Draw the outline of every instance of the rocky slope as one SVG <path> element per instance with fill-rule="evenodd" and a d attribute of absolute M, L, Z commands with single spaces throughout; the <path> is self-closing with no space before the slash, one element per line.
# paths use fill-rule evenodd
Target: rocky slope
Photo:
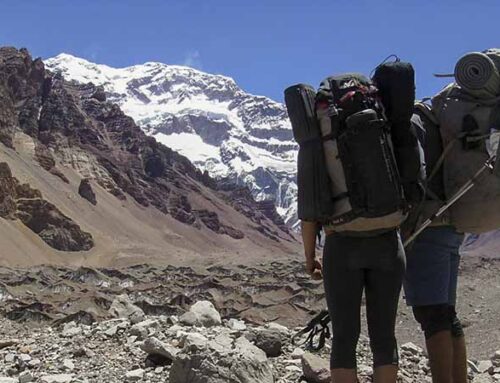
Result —
<path fill-rule="evenodd" d="M 296 203 L 295 162 L 297 147 L 293 140 L 291 129 L 284 106 L 265 97 L 250 95 L 239 88 L 233 79 L 219 75 L 208 74 L 191 68 L 152 62 L 125 68 L 115 68 L 97 64 L 66 54 L 61 54 L 45 61 L 48 68 L 56 73 L 61 73 L 66 79 L 84 83 L 92 83 L 102 86 L 109 100 L 115 102 L 143 128 L 146 133 L 189 158 L 199 168 L 217 178 L 228 178 L 234 182 L 248 186 L 257 200 L 273 200 L 279 212 L 287 223 L 294 223 L 296 218 Z"/>
<path fill-rule="evenodd" d="M 187 260 L 202 254 L 201 263 L 217 256 L 238 257 L 238 252 L 249 252 L 257 259 L 275 250 L 277 257 L 295 251 L 297 245 L 272 206 L 254 201 L 249 190 L 227 181 L 217 181 L 199 170 L 186 158 L 148 136 L 114 103 L 107 101 L 104 90 L 91 84 L 83 85 L 66 82 L 62 77 L 48 73 L 40 59 L 33 60 L 27 51 L 0 47 L 0 160 L 2 173 L 9 186 L 0 188 L 0 241 L 2 245 L 0 262 L 26 264 L 45 262 L 101 263 L 116 264 L 134 262 L 143 257 L 155 261 Z M 78 250 L 87 251 L 84 255 L 68 257 L 64 252 Z"/>

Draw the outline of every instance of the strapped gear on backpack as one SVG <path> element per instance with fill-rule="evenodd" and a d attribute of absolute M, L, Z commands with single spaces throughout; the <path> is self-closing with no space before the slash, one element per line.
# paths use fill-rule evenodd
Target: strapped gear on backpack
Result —
<path fill-rule="evenodd" d="M 432 99 L 433 111 L 439 123 L 443 146 L 442 162 L 443 168 L 445 195 L 449 198 L 464 184 L 486 163 L 494 164 L 493 158 L 498 158 L 498 131 L 500 131 L 500 104 L 491 100 L 480 100 L 473 98 L 453 83 Z M 479 234 L 500 228 L 500 178 L 492 172 L 485 172 L 475 182 L 474 191 L 463 195 L 449 210 L 450 221 L 459 231 Z"/>
<path fill-rule="evenodd" d="M 411 121 L 414 109 L 415 95 L 415 74 L 412 65 L 398 59 L 393 62 L 385 62 L 377 67 L 374 72 L 373 80 L 378 89 L 388 119 L 391 125 L 391 134 L 398 168 L 407 202 L 413 206 L 420 205 L 424 197 L 425 185 L 425 167 L 422 148 L 419 143 L 415 126 Z"/>
<path fill-rule="evenodd" d="M 331 189 L 334 203 L 333 214 L 325 226 L 333 231 L 347 233 L 362 233 L 373 234 L 398 227 L 406 216 L 404 211 L 405 201 L 393 150 L 389 124 L 385 118 L 382 105 L 377 95 L 377 90 L 367 78 L 358 74 L 347 74 L 339 76 L 329 77 L 322 82 L 317 96 L 316 111 L 320 126 L 327 169 L 331 182 Z"/>
<path fill-rule="evenodd" d="M 298 219 L 309 221 L 325 221 L 332 213 L 332 196 L 323 151 L 323 145 L 320 131 L 315 111 L 315 104 L 316 92 L 310 85 L 298 84 L 285 89 L 285 100 L 288 110 L 288 114 L 292 125 L 294 138 L 299 144 L 297 181 L 298 189 Z"/>

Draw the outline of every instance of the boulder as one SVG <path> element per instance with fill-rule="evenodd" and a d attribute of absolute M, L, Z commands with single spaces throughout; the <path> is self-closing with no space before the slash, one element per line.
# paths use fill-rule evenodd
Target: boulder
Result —
<path fill-rule="evenodd" d="M 234 349 L 229 352 L 224 352 L 220 353 L 212 350 L 208 350 L 200 352 L 183 352 L 177 355 L 172 367 L 170 374 L 170 383 L 222 383 L 235 382 L 248 383 L 252 382 L 267 383 L 275 383 L 275 378 L 273 374 L 272 367 L 263 351 L 253 345 L 245 338 L 241 337 L 235 341 Z"/>

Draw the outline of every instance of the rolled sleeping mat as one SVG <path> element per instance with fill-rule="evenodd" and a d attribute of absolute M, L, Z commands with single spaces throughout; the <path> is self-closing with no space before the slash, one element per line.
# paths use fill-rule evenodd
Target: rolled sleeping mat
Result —
<path fill-rule="evenodd" d="M 286 105 L 293 132 L 294 139 L 298 142 L 299 147 L 297 167 L 298 205 L 298 218 L 307 221 L 323 221 L 330 217 L 333 206 L 333 199 L 325 161 L 320 129 L 316 115 L 315 104 L 316 92 L 312 86 L 303 84 L 297 84 L 287 88 L 284 92 Z"/>
<path fill-rule="evenodd" d="M 496 67 L 500 74 L 500 49 L 498 48 L 491 48 L 483 52 L 484 53 L 495 63 Z"/>
<path fill-rule="evenodd" d="M 500 75 L 494 61 L 486 54 L 478 52 L 474 52 L 466 54 L 456 63 L 454 75 L 457 83 L 464 91 L 477 98 L 486 99 L 497 97 L 500 93 Z"/>

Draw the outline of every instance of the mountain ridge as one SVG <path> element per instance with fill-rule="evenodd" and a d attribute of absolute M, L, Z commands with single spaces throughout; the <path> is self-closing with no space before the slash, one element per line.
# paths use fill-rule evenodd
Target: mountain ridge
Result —
<path fill-rule="evenodd" d="M 272 200 L 287 224 L 292 225 L 296 222 L 296 192 L 295 174 L 297 146 L 293 140 L 291 128 L 284 105 L 263 96 L 252 95 L 243 91 L 231 77 L 209 74 L 192 68 L 153 62 L 121 68 L 114 68 L 101 64 L 96 64 L 68 54 L 62 54 L 46 60 L 48 69 L 63 75 L 66 79 L 84 83 L 89 82 L 103 86 L 109 100 L 115 102 L 142 127 L 147 134 L 184 155 L 202 170 L 217 178 L 228 178 L 237 183 L 248 186 L 257 200 Z"/>

